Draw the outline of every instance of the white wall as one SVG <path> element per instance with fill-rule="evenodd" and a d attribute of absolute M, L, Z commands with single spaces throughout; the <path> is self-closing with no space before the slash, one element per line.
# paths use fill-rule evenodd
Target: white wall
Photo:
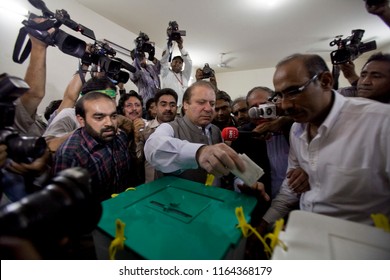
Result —
<path fill-rule="evenodd" d="M 220 73 L 216 74 L 218 86 L 218 88 L 227 92 L 231 96 L 232 100 L 238 97 L 242 96 L 246 96 L 247 92 L 251 89 L 256 86 L 265 86 L 274 89 L 272 80 L 275 68 L 266 68 L 264 69 L 259 69 L 244 71 L 230 72 Z M 374 52 L 369 52 L 362 55 L 354 61 L 356 71 L 359 75 L 361 69 L 366 61 Z M 343 87 L 350 86 L 348 82 L 343 76 L 340 72 L 339 83 L 339 87 Z M 390 53 L 390 46 L 386 46 L 380 50 L 375 50 Z M 332 66 L 330 62 L 327 62 L 328 66 L 330 70 L 332 70 Z"/>
<path fill-rule="evenodd" d="M 132 33 L 79 4 L 74 0 L 63 1 L 59 0 L 45 0 L 46 6 L 52 11 L 59 9 L 66 9 L 73 20 L 93 30 L 97 39 L 107 39 L 120 45 L 128 49 L 134 48 L 134 40 L 138 34 Z M 64 54 L 55 47 L 48 47 L 47 68 L 47 76 L 46 95 L 37 112 L 42 113 L 50 101 L 56 99 L 61 99 L 65 88 L 72 75 L 74 74 L 78 66 L 78 59 Z M 21 24 L 23 17 L 19 16 L 4 9 L 0 6 L 0 24 L 1 28 L 0 45 L 0 73 L 6 72 L 11 75 L 23 78 L 28 64 L 28 59 L 22 65 L 12 62 L 12 55 L 15 42 L 19 30 L 23 25 Z M 260 69 L 216 74 L 219 88 L 227 92 L 233 99 L 240 96 L 245 96 L 250 89 L 256 86 L 266 86 L 273 89 L 272 79 L 275 68 L 268 68 L 266 69 Z M 0 4 L 19 3 L 27 10 L 39 15 L 42 13 L 37 10 L 26 0 L 0 0 Z M 87 42 L 92 44 L 92 40 L 63 26 L 62 30 Z M 355 62 L 358 74 L 364 62 L 371 53 L 360 56 Z M 347 86 L 348 82 L 341 75 L 340 80 L 340 86 Z M 127 90 L 136 89 L 135 85 L 129 81 L 126 85 Z M 160 58 L 162 50 L 156 47 L 156 56 Z M 382 51 L 390 52 L 390 45 Z M 130 62 L 130 58 L 118 56 Z M 186 48 L 191 52 L 191 46 Z M 192 75 L 195 76 L 195 68 Z"/>

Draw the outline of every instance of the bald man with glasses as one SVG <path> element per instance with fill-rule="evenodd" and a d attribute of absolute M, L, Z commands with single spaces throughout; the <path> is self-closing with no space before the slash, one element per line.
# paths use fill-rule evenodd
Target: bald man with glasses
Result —
<path fill-rule="evenodd" d="M 366 224 L 373 225 L 370 215 L 374 213 L 381 213 L 390 218 L 390 109 L 388 105 L 361 98 L 347 98 L 332 90 L 333 78 L 325 62 L 320 56 L 296 54 L 281 61 L 276 67 L 273 79 L 278 104 L 295 122 L 290 131 L 290 147 L 288 169 L 300 167 L 308 174 L 311 190 L 301 194 L 296 194 L 287 186 L 287 177 L 283 183 L 279 193 L 273 201 L 271 206 L 264 216 L 259 230 L 263 231 L 268 225 L 285 216 L 298 205 L 301 210 L 317 213 Z"/>

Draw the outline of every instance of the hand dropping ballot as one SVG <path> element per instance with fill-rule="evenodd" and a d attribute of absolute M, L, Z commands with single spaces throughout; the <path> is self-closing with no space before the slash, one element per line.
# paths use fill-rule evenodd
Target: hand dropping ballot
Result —
<path fill-rule="evenodd" d="M 263 169 L 260 167 L 254 162 L 245 154 L 239 154 L 240 158 L 244 161 L 245 167 L 245 172 L 241 172 L 237 169 L 235 169 L 231 170 L 232 173 L 239 178 L 244 181 L 245 185 L 252 187 L 257 181 L 264 173 Z"/>

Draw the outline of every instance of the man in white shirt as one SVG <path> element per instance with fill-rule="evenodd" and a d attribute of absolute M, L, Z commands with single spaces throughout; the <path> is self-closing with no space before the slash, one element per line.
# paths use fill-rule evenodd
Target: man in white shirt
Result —
<path fill-rule="evenodd" d="M 183 95 L 188 86 L 192 71 L 192 61 L 187 51 L 183 47 L 183 40 L 181 36 L 176 42 L 178 46 L 181 56 L 177 56 L 173 57 L 172 61 L 169 65 L 169 58 L 171 54 L 169 50 L 165 50 L 162 57 L 160 61 L 161 67 L 161 72 L 162 88 L 170 88 L 174 90 L 178 95 L 178 105 L 180 108 L 182 101 Z M 183 62 L 184 64 L 184 70 L 183 67 Z"/>
<path fill-rule="evenodd" d="M 300 195 L 294 193 L 287 187 L 287 178 L 283 182 L 279 195 L 274 199 L 270 208 L 264 216 L 259 230 L 263 231 L 267 225 L 288 214 L 291 209 L 299 203 L 300 209 L 366 224 L 373 225 L 370 214 L 381 213 L 390 218 L 390 106 L 362 98 L 346 98 L 332 90 L 333 78 L 324 60 L 316 55 L 307 55 L 297 54 L 282 60 L 276 67 L 274 78 L 274 85 L 280 107 L 296 121 L 291 128 L 290 139 L 290 148 L 288 169 L 300 167 L 308 174 L 311 189 Z"/>

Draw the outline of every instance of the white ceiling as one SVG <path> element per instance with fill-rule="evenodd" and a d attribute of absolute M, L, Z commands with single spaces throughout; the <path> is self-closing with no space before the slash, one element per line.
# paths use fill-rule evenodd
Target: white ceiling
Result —
<path fill-rule="evenodd" d="M 194 0 L 112 0 L 108 1 L 94 0 L 76 0 L 81 4 L 119 25 L 136 34 L 141 31 L 147 34 L 157 47 L 163 49 L 167 42 L 166 29 L 169 21 L 176 20 L 181 30 L 186 30 L 187 35 L 184 39 L 184 46 L 188 50 L 193 61 L 194 67 L 203 67 L 204 63 L 209 63 L 217 72 L 245 70 L 274 67 L 277 62 L 284 57 L 293 53 L 318 53 L 328 61 L 330 52 L 337 48 L 328 46 L 336 35 L 350 36 L 353 29 L 365 29 L 365 33 L 362 42 L 373 40 L 377 41 L 378 48 L 388 48 L 390 44 L 390 30 L 377 16 L 369 14 L 365 9 L 363 0 Z M 221 68 L 217 66 L 220 62 L 220 53 L 226 53 L 223 60 L 228 61 L 229 68 Z"/>

